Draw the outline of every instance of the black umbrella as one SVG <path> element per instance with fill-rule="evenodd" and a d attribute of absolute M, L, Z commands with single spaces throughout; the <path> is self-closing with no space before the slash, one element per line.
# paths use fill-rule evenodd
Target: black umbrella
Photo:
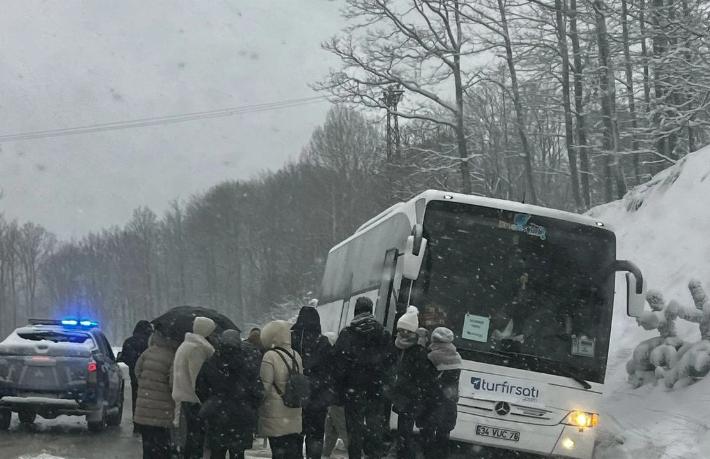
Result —
<path fill-rule="evenodd" d="M 240 331 L 234 322 L 223 314 L 212 309 L 203 307 L 201 306 L 182 306 L 174 307 L 152 321 L 154 328 L 169 337 L 181 342 L 184 340 L 185 332 L 193 332 L 193 323 L 195 317 L 206 317 L 212 319 L 216 325 L 216 331 L 220 332 L 227 329 L 232 329 Z"/>

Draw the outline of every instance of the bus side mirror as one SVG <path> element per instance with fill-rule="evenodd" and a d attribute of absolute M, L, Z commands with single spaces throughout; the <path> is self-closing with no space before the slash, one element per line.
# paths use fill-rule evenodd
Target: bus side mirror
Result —
<path fill-rule="evenodd" d="M 427 242 L 428 241 L 422 237 L 419 241 L 419 247 L 415 246 L 417 236 L 411 235 L 407 238 L 405 251 L 403 255 L 403 267 L 402 276 L 407 279 L 412 280 L 417 280 L 421 267 Z M 415 254 L 415 248 L 417 249 Z"/>
<path fill-rule="evenodd" d="M 639 268 L 632 262 L 625 260 L 617 260 L 616 265 L 616 271 L 626 271 L 627 295 L 627 315 L 631 317 L 640 317 L 643 312 L 645 304 L 645 288 L 643 276 Z"/>
<path fill-rule="evenodd" d="M 644 310 L 645 304 L 645 292 L 643 292 L 643 284 L 641 289 L 642 293 L 637 293 L 637 278 L 631 273 L 627 272 L 625 276 L 627 285 L 627 315 L 630 317 L 640 317 Z"/>

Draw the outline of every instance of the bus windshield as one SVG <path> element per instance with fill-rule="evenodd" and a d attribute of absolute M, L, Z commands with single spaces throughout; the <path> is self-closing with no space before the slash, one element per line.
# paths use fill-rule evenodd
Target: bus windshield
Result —
<path fill-rule="evenodd" d="M 578 380 L 604 382 L 614 294 L 615 235 L 607 230 L 562 220 L 446 201 L 431 201 L 427 207 L 424 220 L 424 236 L 429 239 L 420 276 L 413 286 L 411 302 L 420 308 L 420 324 L 430 329 L 443 325 L 453 330 L 456 336 L 456 344 L 465 359 L 572 377 Z"/>

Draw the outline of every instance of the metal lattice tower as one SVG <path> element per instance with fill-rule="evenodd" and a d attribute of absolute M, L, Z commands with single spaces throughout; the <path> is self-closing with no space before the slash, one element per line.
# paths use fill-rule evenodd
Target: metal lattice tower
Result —
<path fill-rule="evenodd" d="M 392 85 L 385 89 L 381 100 L 387 109 L 386 128 L 387 158 L 387 163 L 397 162 L 401 162 L 400 151 L 400 138 L 398 120 L 397 107 L 404 92 L 399 85 Z"/>

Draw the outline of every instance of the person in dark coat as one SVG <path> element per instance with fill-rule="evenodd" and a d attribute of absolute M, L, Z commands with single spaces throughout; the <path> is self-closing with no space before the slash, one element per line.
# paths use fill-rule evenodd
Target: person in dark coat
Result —
<path fill-rule="evenodd" d="M 359 459 L 364 452 L 369 457 L 383 457 L 383 437 L 387 404 L 384 394 L 385 386 L 389 383 L 390 369 L 393 365 L 394 351 L 391 336 L 373 316 L 373 302 L 365 297 L 358 297 L 354 310 L 355 316 L 348 327 L 342 330 L 335 345 L 334 352 L 334 367 L 337 387 L 344 403 L 347 429 L 349 438 L 348 455 L 350 459 Z"/>
<path fill-rule="evenodd" d="M 136 364 L 140 356 L 148 347 L 149 340 L 153 330 L 152 325 L 147 320 L 140 320 L 135 325 L 132 336 L 129 337 L 124 341 L 120 355 L 119 361 L 123 362 L 128 366 L 131 386 L 132 402 L 132 413 L 135 415 L 137 396 L 138 392 L 138 381 L 135 372 Z M 134 432 L 138 431 L 134 422 Z"/>
<path fill-rule="evenodd" d="M 311 392 L 309 400 L 303 411 L 303 433 L 305 437 L 307 457 L 311 459 L 320 459 L 323 451 L 323 445 L 325 430 L 325 421 L 328 408 L 334 401 L 332 377 L 330 366 L 332 348 L 327 338 L 321 334 L 320 315 L 314 306 L 303 306 L 300 311 L 296 323 L 291 329 L 291 336 L 292 348 L 302 356 L 304 375 L 309 379 Z"/>
<path fill-rule="evenodd" d="M 439 327 L 432 332 L 430 348 L 427 357 L 431 364 L 430 381 L 424 403 L 424 408 L 417 421 L 422 439 L 424 455 L 426 459 L 446 459 L 449 455 L 449 442 L 450 432 L 456 427 L 459 381 L 462 364 L 462 360 L 453 343 L 454 334 L 449 328 Z"/>
<path fill-rule="evenodd" d="M 230 458 L 243 459 L 245 451 L 251 448 L 257 423 L 257 409 L 263 397 L 263 385 L 259 378 L 259 374 L 262 356 L 260 351 L 250 343 L 241 341 L 239 332 L 235 330 L 225 330 L 221 335 L 215 352 L 203 365 L 196 380 L 196 392 L 202 404 L 199 418 L 206 422 L 205 449 L 210 451 L 210 459 L 224 459 L 228 452 Z"/>
<path fill-rule="evenodd" d="M 414 459 L 416 452 L 414 437 L 415 420 L 423 414 L 425 398 L 428 392 L 432 365 L 427 358 L 426 344 L 421 338 L 425 333 L 416 333 L 419 329 L 418 318 L 418 308 L 410 305 L 397 322 L 397 333 L 395 344 L 397 351 L 397 360 L 395 378 L 388 393 L 394 410 L 398 415 L 397 444 L 397 459 Z"/>
<path fill-rule="evenodd" d="M 253 345 L 256 348 L 263 354 L 265 351 L 261 341 L 261 328 L 255 327 L 250 330 L 248 335 L 246 341 Z"/>

